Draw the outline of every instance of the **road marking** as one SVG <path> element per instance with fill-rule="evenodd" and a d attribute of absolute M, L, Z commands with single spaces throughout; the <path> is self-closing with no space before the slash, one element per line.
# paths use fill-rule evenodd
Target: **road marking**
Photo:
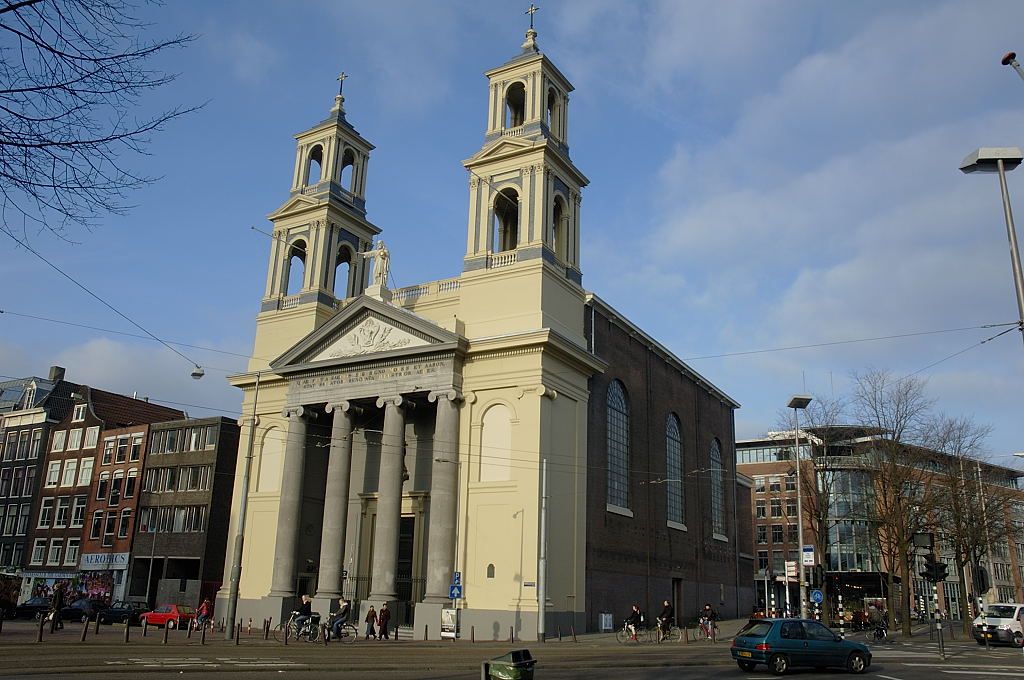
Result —
<path fill-rule="evenodd" d="M 881 678 L 885 678 L 887 680 L 901 680 L 901 679 L 890 676 L 880 674 L 876 674 Z"/>
<path fill-rule="evenodd" d="M 132 665 L 150 668 L 218 668 L 224 665 L 239 668 L 305 668 L 306 664 L 285 660 L 278 657 L 218 657 L 214 659 L 206 659 L 198 657 L 133 657 L 126 660 L 106 661 L 106 665 Z"/>
<path fill-rule="evenodd" d="M 980 675 L 993 676 L 1020 677 L 1021 673 L 1020 670 L 1013 672 L 1003 672 L 981 671 L 953 670 L 944 670 L 943 673 L 952 674 Z"/>

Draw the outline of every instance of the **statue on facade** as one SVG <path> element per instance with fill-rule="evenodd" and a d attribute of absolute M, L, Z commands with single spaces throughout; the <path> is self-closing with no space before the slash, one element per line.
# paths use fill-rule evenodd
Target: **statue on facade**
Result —
<path fill-rule="evenodd" d="M 362 257 L 373 260 L 373 285 L 386 288 L 389 270 L 390 256 L 389 251 L 382 240 L 378 240 L 376 247 L 367 251 L 360 253 Z"/>

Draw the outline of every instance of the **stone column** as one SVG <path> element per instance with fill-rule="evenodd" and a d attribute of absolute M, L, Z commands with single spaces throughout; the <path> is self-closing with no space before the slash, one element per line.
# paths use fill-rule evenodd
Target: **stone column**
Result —
<path fill-rule="evenodd" d="M 295 597 L 296 556 L 303 492 L 303 480 L 305 464 L 305 448 L 308 410 L 301 406 L 285 409 L 282 414 L 288 419 L 288 429 L 280 496 L 277 532 L 270 597 Z"/>
<path fill-rule="evenodd" d="M 327 474 L 320 556 L 320 565 L 315 599 L 335 600 L 340 597 L 341 575 L 344 562 L 344 548 L 346 536 L 348 495 L 349 496 L 353 417 L 358 408 L 347 401 L 327 404 L 326 411 L 333 414 L 333 421 Z"/>
<path fill-rule="evenodd" d="M 402 493 L 405 425 L 404 408 L 409 405 L 407 400 L 401 396 L 378 398 L 376 406 L 385 408 L 384 426 L 382 439 L 377 508 L 373 550 L 372 579 L 372 591 L 370 597 L 378 607 L 380 602 L 394 600 L 397 596 L 396 573 Z"/>
<path fill-rule="evenodd" d="M 454 561 L 459 467 L 458 450 L 459 395 L 456 391 L 430 392 L 428 399 L 437 404 L 436 419 L 433 447 L 434 459 L 431 479 L 425 602 L 440 604 L 449 604 L 448 588 L 454 567 Z"/>

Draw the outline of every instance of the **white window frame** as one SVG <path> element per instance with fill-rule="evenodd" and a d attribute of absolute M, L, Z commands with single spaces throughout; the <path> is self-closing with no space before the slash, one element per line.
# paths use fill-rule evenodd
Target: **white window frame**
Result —
<path fill-rule="evenodd" d="M 88 504 L 88 500 L 86 496 L 76 496 L 73 500 L 70 513 L 70 528 L 83 528 L 86 517 L 86 509 Z"/>
<path fill-rule="evenodd" d="M 51 497 L 41 498 L 40 507 L 37 524 L 37 528 L 42 529 L 49 528 L 53 520 L 54 514 L 55 498 Z"/>
<path fill-rule="evenodd" d="M 71 487 L 75 486 L 77 482 L 78 460 L 77 458 L 73 458 L 64 460 L 63 471 L 61 476 L 60 485 L 62 487 Z"/>
<path fill-rule="evenodd" d="M 95 462 L 95 458 L 83 458 L 79 467 L 78 473 L 77 486 L 88 486 L 91 482 L 92 473 L 94 469 Z"/>
<path fill-rule="evenodd" d="M 59 538 L 51 538 L 50 540 L 46 563 L 49 566 L 58 566 L 60 565 L 63 553 L 63 545 L 64 541 L 63 536 Z"/>
<path fill-rule="evenodd" d="M 87 408 L 85 404 L 79 404 L 74 407 L 72 422 L 81 422 L 85 420 L 86 410 Z"/>
<path fill-rule="evenodd" d="M 75 451 L 80 449 L 81 447 L 83 432 L 82 428 L 72 428 L 68 433 L 66 451 Z"/>
<path fill-rule="evenodd" d="M 35 565 L 42 565 L 45 559 L 47 552 L 47 539 L 43 538 L 37 538 L 33 543 L 33 549 L 30 558 L 30 564 Z"/>
<path fill-rule="evenodd" d="M 51 452 L 63 452 L 67 433 L 67 430 L 60 430 L 54 432 L 52 441 Z"/>
<path fill-rule="evenodd" d="M 71 506 L 72 497 L 57 497 L 54 510 L 53 529 L 60 529 L 67 528 L 70 520 Z M 62 505 L 63 507 L 63 520 L 61 516 Z"/>
<path fill-rule="evenodd" d="M 77 566 L 80 550 L 81 539 L 77 537 L 67 538 L 67 543 L 65 547 L 64 564 L 66 566 Z"/>
<path fill-rule="evenodd" d="M 99 428 L 98 426 L 93 426 L 85 429 L 85 437 L 82 449 L 91 449 L 95 448 L 98 442 Z"/>
<path fill-rule="evenodd" d="M 42 429 L 34 429 L 32 432 L 32 436 L 29 451 L 29 459 L 38 459 L 41 452 L 42 442 Z"/>

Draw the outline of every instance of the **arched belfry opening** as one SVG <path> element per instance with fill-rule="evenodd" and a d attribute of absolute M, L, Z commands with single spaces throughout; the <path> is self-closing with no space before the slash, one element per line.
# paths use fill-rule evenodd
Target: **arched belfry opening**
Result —
<path fill-rule="evenodd" d="M 556 195 L 553 202 L 552 217 L 550 237 L 551 239 L 549 245 L 559 259 L 567 262 L 568 217 L 568 210 L 564 198 L 560 195 Z"/>
<path fill-rule="evenodd" d="M 561 100 L 555 88 L 549 88 L 547 96 L 546 107 L 546 117 L 545 121 L 549 131 L 557 137 L 561 137 L 561 127 L 562 113 Z"/>
<path fill-rule="evenodd" d="M 518 127 L 524 124 L 525 120 L 526 96 L 525 87 L 522 82 L 516 82 L 511 85 L 506 92 L 505 101 L 505 128 L 511 128 Z"/>
<path fill-rule="evenodd" d="M 334 280 L 332 286 L 332 290 L 336 298 L 340 299 L 344 299 L 351 296 L 351 275 L 353 267 L 353 253 L 350 247 L 344 245 L 340 245 L 335 259 L 334 268 Z"/>
<path fill-rule="evenodd" d="M 286 274 L 286 284 L 285 295 L 291 295 L 296 293 L 303 288 L 304 284 L 306 260 L 306 242 L 300 239 L 293 242 L 288 251 L 288 262 Z"/>
<path fill-rule="evenodd" d="M 512 250 L 518 246 L 519 213 L 519 194 L 514 188 L 506 188 L 496 194 L 493 209 L 493 221 L 492 248 L 493 252 L 498 252 Z"/>
<path fill-rule="evenodd" d="M 340 172 L 339 173 L 339 184 L 346 190 L 354 193 L 354 183 L 355 156 L 351 148 L 346 148 L 342 156 Z"/>
<path fill-rule="evenodd" d="M 312 186 L 318 184 L 321 179 L 323 160 L 323 147 L 319 145 L 315 145 L 311 150 L 308 157 L 306 172 L 306 186 Z"/>

